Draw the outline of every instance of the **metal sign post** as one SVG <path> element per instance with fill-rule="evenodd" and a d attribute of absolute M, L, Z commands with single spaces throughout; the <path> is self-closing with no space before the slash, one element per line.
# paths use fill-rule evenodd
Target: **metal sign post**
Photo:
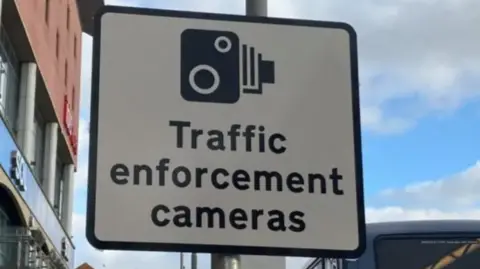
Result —
<path fill-rule="evenodd" d="M 211 269 L 241 269 L 241 256 L 239 255 L 211 254 Z M 268 16 L 268 0 L 246 0 L 246 16 L 259 16 L 264 17 Z"/>
<path fill-rule="evenodd" d="M 197 253 L 193 252 L 192 254 L 191 252 L 191 265 L 190 269 L 197 269 L 198 262 L 197 261 Z"/>
<path fill-rule="evenodd" d="M 268 0 L 246 0 L 246 15 L 249 16 L 257 16 L 264 17 L 268 16 Z"/>
<path fill-rule="evenodd" d="M 180 265 L 179 269 L 185 269 L 184 266 L 184 253 L 182 252 L 180 252 Z"/>

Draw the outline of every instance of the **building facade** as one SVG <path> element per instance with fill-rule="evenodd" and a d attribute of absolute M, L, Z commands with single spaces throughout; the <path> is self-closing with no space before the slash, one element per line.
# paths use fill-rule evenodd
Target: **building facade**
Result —
<path fill-rule="evenodd" d="M 78 126 L 79 119 L 82 31 L 91 34 L 92 28 L 92 16 L 98 7 L 103 4 L 103 0 L 0 0 L 0 269 L 35 269 L 74 268 L 74 253 L 75 247 L 72 235 L 72 218 L 74 187 L 74 174 L 77 162 Z"/>
<path fill-rule="evenodd" d="M 87 263 L 84 263 L 82 264 L 75 269 L 96 269 L 94 268 Z"/>

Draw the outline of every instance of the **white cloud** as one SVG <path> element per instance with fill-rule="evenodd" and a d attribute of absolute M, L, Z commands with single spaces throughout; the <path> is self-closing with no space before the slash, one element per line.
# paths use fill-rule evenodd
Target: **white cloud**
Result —
<path fill-rule="evenodd" d="M 413 120 L 399 117 L 389 117 L 385 116 L 384 111 L 380 107 L 376 106 L 363 106 L 361 112 L 362 125 L 375 132 L 383 134 L 397 134 L 402 133 L 406 130 L 410 128 L 415 124 Z"/>
<path fill-rule="evenodd" d="M 75 174 L 74 188 L 76 192 L 85 191 L 87 186 L 88 174 L 88 167 L 87 162 L 80 162 L 78 166 L 77 171 Z"/>
<path fill-rule="evenodd" d="M 85 189 L 87 185 L 88 162 L 88 157 L 89 135 L 89 122 L 86 118 L 81 118 L 79 124 L 79 148 L 78 146 L 79 158 L 78 167 L 75 176 L 75 190 Z"/>
<path fill-rule="evenodd" d="M 360 65 L 362 102 L 364 110 L 364 127 L 373 131 L 384 133 L 397 133 L 415 126 L 415 121 L 429 113 L 451 111 L 474 98 L 478 98 L 480 94 L 480 55 L 476 46 L 480 41 L 480 32 L 475 30 L 475 25 L 480 25 L 480 2 L 475 0 L 424 0 L 420 1 L 404 0 L 389 0 L 385 1 L 369 0 L 328 0 L 324 1 L 311 0 L 271 1 L 272 6 L 281 6 L 284 2 L 293 3 L 296 7 L 277 14 L 289 16 L 315 19 L 347 21 L 355 27 L 358 33 Z M 416 111 L 412 112 L 411 104 L 402 107 L 399 115 L 388 115 L 389 106 L 392 101 L 410 99 L 417 103 Z M 389 77 L 389 82 L 378 85 L 379 76 Z M 380 112 L 372 119 L 372 110 Z"/>
<path fill-rule="evenodd" d="M 446 208 L 457 208 L 474 207 L 480 203 L 480 198 L 479 194 L 480 186 L 480 160 L 466 170 L 454 175 L 440 179 L 411 184 L 403 189 L 388 189 L 384 191 L 380 195 L 382 199 L 412 206 L 419 204 L 430 206 L 440 206 Z"/>
<path fill-rule="evenodd" d="M 397 206 L 397 207 L 369 208 L 366 209 L 367 222 L 401 221 L 406 220 L 418 220 L 431 219 L 438 220 L 443 219 L 443 220 L 466 219 L 480 219 L 480 208 L 472 208 L 468 209 L 456 210 L 451 211 L 441 210 L 437 208 L 428 208 L 408 209 Z"/>
<path fill-rule="evenodd" d="M 88 117 L 89 113 L 90 103 L 91 81 L 92 65 L 92 37 L 86 34 L 82 34 L 82 52 L 81 75 L 81 116 Z"/>
<path fill-rule="evenodd" d="M 89 122 L 88 120 L 84 118 L 80 118 L 79 125 L 79 144 L 78 148 L 79 152 L 83 153 L 88 147 L 89 145 Z"/>

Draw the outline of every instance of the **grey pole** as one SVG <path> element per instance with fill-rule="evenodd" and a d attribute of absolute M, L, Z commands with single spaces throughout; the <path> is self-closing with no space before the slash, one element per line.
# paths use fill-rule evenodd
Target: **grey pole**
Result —
<path fill-rule="evenodd" d="M 266 17 L 268 14 L 268 0 L 246 0 L 246 15 L 249 16 L 262 16 Z"/>
<path fill-rule="evenodd" d="M 211 254 L 211 269 L 241 269 L 241 260 L 240 255 L 232 254 L 227 255 L 223 254 Z M 268 0 L 246 0 L 246 16 L 253 16 L 268 17 Z M 197 269 L 192 267 L 191 269 Z"/>
<path fill-rule="evenodd" d="M 191 265 L 190 269 L 197 269 L 197 255 L 196 253 L 192 253 L 191 256 Z"/>
<path fill-rule="evenodd" d="M 180 269 L 184 269 L 184 253 L 182 252 L 180 252 Z"/>

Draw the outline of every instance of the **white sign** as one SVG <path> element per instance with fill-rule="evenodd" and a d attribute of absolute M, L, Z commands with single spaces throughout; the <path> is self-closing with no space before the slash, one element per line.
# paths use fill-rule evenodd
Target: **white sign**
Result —
<path fill-rule="evenodd" d="M 362 178 L 356 40 L 354 29 L 345 24 L 337 23 L 207 14 L 113 7 L 107 7 L 96 19 L 96 32 L 94 39 L 92 111 L 87 236 L 92 245 L 100 249 L 177 251 L 300 256 L 356 257 L 363 252 L 365 245 L 365 227 Z"/>

